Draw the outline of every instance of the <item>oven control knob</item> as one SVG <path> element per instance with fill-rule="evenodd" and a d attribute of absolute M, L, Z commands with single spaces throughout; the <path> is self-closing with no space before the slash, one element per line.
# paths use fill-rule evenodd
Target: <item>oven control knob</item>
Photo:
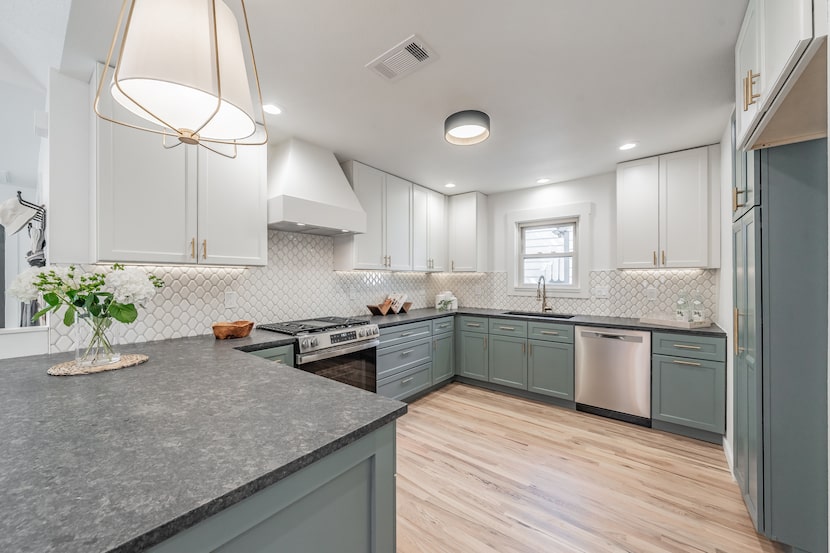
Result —
<path fill-rule="evenodd" d="M 309 341 L 308 339 L 304 339 L 301 344 L 302 348 L 307 348 L 309 345 Z"/>
<path fill-rule="evenodd" d="M 312 338 L 310 341 L 310 346 L 314 347 L 318 345 L 318 341 L 317 338 Z"/>
<path fill-rule="evenodd" d="M 358 337 L 366 337 L 366 331 L 362 330 L 358 331 Z"/>

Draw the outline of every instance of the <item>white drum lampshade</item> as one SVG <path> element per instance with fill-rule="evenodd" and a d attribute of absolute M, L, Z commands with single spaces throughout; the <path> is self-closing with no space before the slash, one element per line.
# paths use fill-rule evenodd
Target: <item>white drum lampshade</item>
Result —
<path fill-rule="evenodd" d="M 210 143 L 244 145 L 263 145 L 267 140 L 261 97 L 243 0 L 239 0 L 244 27 L 240 28 L 240 24 L 231 8 L 222 0 L 125 0 L 122 10 L 122 20 L 127 13 L 115 68 L 110 81 L 106 81 L 108 70 L 102 76 L 95 104 L 97 115 L 120 124 L 178 138 L 180 142 L 191 144 Z M 152 123 L 151 127 L 143 127 L 109 118 L 98 111 L 99 98 L 105 86 L 117 102 L 136 115 Z M 120 20 L 106 67 L 111 65 L 113 53 L 122 25 Z"/>

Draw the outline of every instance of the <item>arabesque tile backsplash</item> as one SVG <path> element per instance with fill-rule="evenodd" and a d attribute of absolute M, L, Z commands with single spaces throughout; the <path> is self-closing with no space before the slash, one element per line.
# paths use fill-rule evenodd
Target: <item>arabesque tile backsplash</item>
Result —
<path fill-rule="evenodd" d="M 532 297 L 507 296 L 507 273 L 442 273 L 334 272 L 333 267 L 333 238 L 275 231 L 269 231 L 268 265 L 264 267 L 238 268 L 182 267 L 152 266 L 151 271 L 164 280 L 165 286 L 146 308 L 140 310 L 138 320 L 124 329 L 121 340 L 127 343 L 208 334 L 214 321 L 247 319 L 259 322 L 274 322 L 324 315 L 368 315 L 367 304 L 381 302 L 390 291 L 406 293 L 414 308 L 433 306 L 436 293 L 449 289 L 458 297 L 460 306 L 518 310 L 537 310 L 540 304 Z M 599 271 L 590 273 L 590 286 L 609 286 L 610 298 L 568 299 L 552 298 L 550 302 L 555 311 L 593 315 L 636 317 L 659 311 L 670 312 L 681 290 L 700 290 L 708 313 L 715 313 L 717 302 L 717 280 L 715 271 Z M 64 326 L 58 317 L 52 317 L 52 351 L 69 351 L 73 346 L 71 330 Z M 225 308 L 226 292 L 234 292 L 237 298 L 237 307 Z M 657 289 L 657 298 L 649 301 L 645 292 L 650 286 Z"/>

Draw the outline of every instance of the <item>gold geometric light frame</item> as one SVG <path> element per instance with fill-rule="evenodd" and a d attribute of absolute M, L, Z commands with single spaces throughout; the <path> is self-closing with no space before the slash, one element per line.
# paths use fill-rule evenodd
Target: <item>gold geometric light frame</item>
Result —
<path fill-rule="evenodd" d="M 209 27 L 200 31 L 211 33 L 208 37 L 195 35 L 190 29 L 183 28 L 175 38 L 180 41 L 195 36 L 194 40 L 208 40 L 211 67 L 205 69 L 211 77 L 211 90 L 169 80 L 160 84 L 196 92 L 202 97 L 215 98 L 215 105 L 208 116 L 187 127 L 177 124 L 171 117 L 162 115 L 122 87 L 120 76 L 126 43 L 130 40 L 135 9 L 138 2 L 170 2 L 170 0 L 124 0 L 94 101 L 94 110 L 97 116 L 107 121 L 130 128 L 161 135 L 163 147 L 170 148 L 185 144 L 198 145 L 226 157 L 236 157 L 236 146 L 256 146 L 266 144 L 268 137 L 259 79 L 244 0 L 238 0 L 244 25 L 242 33 L 239 28 L 239 21 L 223 0 L 189 0 L 194 8 L 200 8 L 203 2 L 208 11 Z M 223 93 L 223 64 L 228 57 L 227 50 L 222 50 L 224 62 L 220 63 L 220 49 L 227 44 L 227 26 L 220 32 L 218 20 L 228 24 L 228 15 L 237 26 L 235 38 L 239 40 L 239 52 L 242 68 L 235 65 L 229 68 L 231 73 L 243 71 L 246 79 L 245 85 L 250 103 L 250 111 L 239 105 L 245 102 L 232 103 Z M 206 136 L 201 133 L 208 125 L 221 126 L 222 121 L 217 116 L 222 108 L 247 116 L 254 127 L 251 135 L 244 136 L 217 136 L 216 128 L 212 128 L 211 136 Z M 102 112 L 100 108 L 101 95 L 112 74 L 112 88 L 110 92 L 112 99 L 136 115 L 159 126 L 144 126 L 118 119 Z M 114 70 L 112 63 L 120 35 L 121 42 Z M 241 84 L 236 82 L 233 89 L 238 95 Z M 232 154 L 227 153 L 222 146 L 232 146 Z M 246 53 L 250 67 L 250 73 L 245 65 Z M 223 11 L 217 17 L 217 2 Z M 175 143 L 168 144 L 168 137 L 177 139 Z M 153 78 L 142 79 L 152 84 Z M 190 106 L 181 106 L 183 112 Z M 126 100 L 118 98 L 119 93 Z"/>

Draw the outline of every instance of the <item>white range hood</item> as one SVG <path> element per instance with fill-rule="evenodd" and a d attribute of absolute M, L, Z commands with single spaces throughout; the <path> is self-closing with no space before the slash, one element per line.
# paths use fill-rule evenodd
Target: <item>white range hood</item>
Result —
<path fill-rule="evenodd" d="M 333 153 L 307 142 L 293 138 L 275 147 L 271 154 L 268 165 L 268 228 L 287 231 L 330 236 L 360 233 L 366 233 L 366 215 L 345 176 Z"/>

